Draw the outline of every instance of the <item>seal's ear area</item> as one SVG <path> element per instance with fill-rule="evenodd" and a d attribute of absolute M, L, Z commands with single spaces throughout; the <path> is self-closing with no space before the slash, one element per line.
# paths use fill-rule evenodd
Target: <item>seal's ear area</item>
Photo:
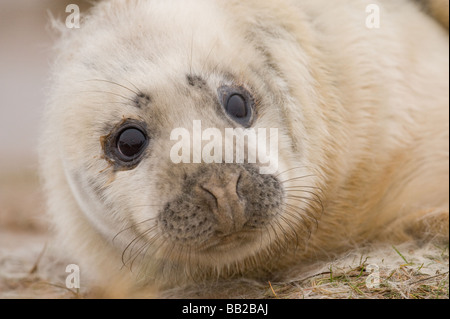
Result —
<path fill-rule="evenodd" d="M 255 51 L 262 59 L 264 64 L 259 68 L 266 70 L 262 79 L 280 95 L 279 111 L 283 119 L 283 123 L 290 133 L 294 151 L 298 151 L 304 147 L 310 137 L 309 145 L 324 145 L 323 137 L 333 139 L 327 130 L 319 130 L 320 127 L 325 127 L 331 122 L 340 123 L 341 119 L 331 112 L 325 115 L 324 110 L 340 109 L 335 105 L 339 103 L 337 88 L 328 79 L 333 72 L 325 54 L 315 28 L 307 14 L 295 1 L 285 0 L 245 0 L 226 0 L 227 5 L 223 5 L 223 9 L 228 11 L 229 18 L 235 21 L 234 25 L 239 28 L 236 32 L 245 36 L 247 44 L 253 47 Z M 318 150 L 319 154 L 324 151 Z"/>
<path fill-rule="evenodd" d="M 61 57 L 64 62 L 64 58 L 69 58 L 71 54 L 63 55 L 67 52 L 72 52 L 74 51 L 69 49 L 69 46 L 78 47 L 77 38 L 78 31 L 84 26 L 84 22 L 92 9 L 93 2 L 91 3 L 84 3 L 75 5 L 68 2 L 60 2 L 62 3 L 55 4 L 47 9 L 47 23 L 46 27 L 47 31 L 55 41 L 54 42 L 55 44 L 52 49 L 57 57 Z M 75 16 L 77 16 L 77 28 L 73 24 Z"/>
<path fill-rule="evenodd" d="M 430 15 L 449 31 L 449 0 L 414 0 L 421 5 L 425 11 Z"/>
<path fill-rule="evenodd" d="M 312 38 L 312 33 L 307 31 L 303 22 L 308 20 L 304 12 L 287 0 L 269 0 L 265 1 L 251 0 L 244 1 L 234 0 L 228 0 L 226 5 L 223 6 L 224 10 L 230 10 L 230 18 L 235 20 L 240 28 L 240 32 L 244 31 L 247 39 L 252 43 L 260 42 L 260 40 L 265 39 L 269 42 L 273 40 L 279 40 L 276 42 L 297 42 L 299 39 L 295 36 L 301 34 L 306 46 L 310 45 Z"/>
<path fill-rule="evenodd" d="M 307 95 L 313 91 L 309 85 L 318 81 L 322 78 L 321 71 L 328 69 L 324 62 L 323 53 L 319 50 L 320 46 L 318 38 L 310 19 L 304 11 L 292 1 L 286 0 L 248 0 L 244 1 L 234 0 L 227 0 L 222 9 L 228 11 L 228 16 L 237 33 L 244 35 L 247 44 L 252 47 L 262 58 L 265 64 L 260 67 L 270 71 L 272 75 L 281 79 L 289 88 L 301 89 L 298 84 L 302 83 L 309 87 L 307 91 L 301 93 Z M 316 94 L 312 93 L 309 97 L 303 96 L 304 100 Z"/>

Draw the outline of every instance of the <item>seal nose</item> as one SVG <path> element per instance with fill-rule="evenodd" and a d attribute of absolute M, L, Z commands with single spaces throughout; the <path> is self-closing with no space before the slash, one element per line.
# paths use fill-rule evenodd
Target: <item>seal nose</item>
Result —
<path fill-rule="evenodd" d="M 237 187 L 240 177 L 240 173 L 233 173 L 231 174 L 227 174 L 226 179 L 220 177 L 216 175 L 211 176 L 209 180 L 199 185 L 202 191 L 201 195 L 209 205 L 218 223 L 217 232 L 221 235 L 226 235 L 241 230 L 247 219 L 245 215 L 245 209 L 244 205 L 240 199 L 238 194 Z"/>

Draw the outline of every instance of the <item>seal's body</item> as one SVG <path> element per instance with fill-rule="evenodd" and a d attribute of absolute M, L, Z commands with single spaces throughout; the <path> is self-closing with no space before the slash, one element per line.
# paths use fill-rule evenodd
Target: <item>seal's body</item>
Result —
<path fill-rule="evenodd" d="M 371 241 L 399 241 L 437 237 L 448 240 L 449 130 L 449 71 L 448 32 L 409 1 L 378 1 L 381 17 L 379 28 L 366 27 L 368 1 L 350 0 L 343 2 L 290 0 L 246 1 L 215 0 L 113 1 L 101 2 L 84 21 L 80 30 L 67 32 L 60 43 L 41 147 L 41 164 L 51 215 L 62 242 L 81 266 L 102 284 L 114 277 L 133 283 L 167 286 L 185 282 L 237 276 L 263 278 L 294 264 L 329 255 Z M 181 128 L 195 137 L 192 127 L 197 120 L 212 133 L 230 128 L 251 129 L 278 128 L 277 173 L 260 174 L 261 159 L 242 163 L 219 161 L 195 163 L 191 160 L 198 152 L 190 142 L 181 141 L 182 150 L 192 151 L 192 155 L 177 162 L 173 160 L 174 128 Z M 222 157 L 214 150 L 215 160 Z"/>

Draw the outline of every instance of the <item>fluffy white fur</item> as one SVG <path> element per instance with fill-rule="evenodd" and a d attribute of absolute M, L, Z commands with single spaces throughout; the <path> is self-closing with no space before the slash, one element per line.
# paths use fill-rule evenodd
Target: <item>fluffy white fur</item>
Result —
<path fill-rule="evenodd" d="M 292 181 L 284 186 L 312 187 L 315 194 L 297 191 L 311 203 L 286 199 L 298 216 L 286 213 L 283 219 L 248 250 L 237 249 L 215 256 L 214 263 L 196 260 L 196 280 L 235 276 L 265 278 L 292 265 L 333 255 L 356 245 L 376 241 L 394 242 L 435 237 L 448 240 L 449 154 L 449 54 L 448 31 L 423 12 L 412 1 L 320 0 L 250 0 L 246 1 L 212 0 L 112 0 L 100 2 L 83 21 L 81 29 L 65 31 L 58 46 L 59 54 L 53 69 L 53 84 L 45 117 L 45 130 L 40 148 L 42 173 L 48 198 L 48 208 L 61 244 L 101 286 L 114 280 L 132 287 L 138 281 L 146 287 L 168 286 L 189 280 L 183 267 L 170 267 L 174 262 L 160 244 L 148 245 L 145 255 L 136 259 L 134 273 L 122 265 L 122 251 L 135 238 L 124 230 L 132 226 L 142 233 L 146 230 L 139 221 L 158 216 L 158 207 L 178 190 L 163 188 L 171 166 L 163 156 L 169 153 L 166 139 L 156 141 L 152 155 L 133 170 L 115 172 L 104 156 L 100 138 L 124 118 L 135 118 L 150 122 L 157 113 L 160 128 L 191 127 L 193 119 L 203 119 L 207 125 L 215 122 L 208 107 L 197 103 L 196 97 L 187 97 L 180 85 L 189 73 L 204 77 L 212 92 L 230 77 L 253 90 L 260 97 L 262 106 L 256 127 L 280 127 L 280 179 Z M 138 88 L 152 94 L 152 111 L 138 111 L 128 100 Z M 381 24 L 379 30 L 365 27 L 367 4 L 375 3 L 381 7 Z M 93 180 L 103 185 L 101 198 L 91 190 Z M 140 244 L 157 236 L 158 229 L 154 228 Z M 296 248 L 293 235 L 283 236 L 284 230 L 301 237 Z M 312 217 L 305 213 L 312 206 Z"/>

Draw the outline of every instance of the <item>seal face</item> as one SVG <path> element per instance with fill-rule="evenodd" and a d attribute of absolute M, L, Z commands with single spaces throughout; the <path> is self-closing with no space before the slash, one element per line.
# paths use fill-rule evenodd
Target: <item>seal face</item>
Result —
<path fill-rule="evenodd" d="M 402 1 L 410 9 L 400 12 L 392 1 L 382 1 L 388 27 L 375 30 L 363 29 L 364 1 L 349 1 L 349 5 L 327 0 L 305 1 L 265 0 L 228 1 L 216 0 L 127 1 L 111 0 L 99 2 L 79 30 L 66 32 L 61 41 L 41 146 L 41 165 L 50 212 L 60 236 L 60 241 L 87 271 L 96 271 L 93 277 L 108 284 L 112 275 L 142 284 L 150 282 L 167 287 L 182 282 L 244 276 L 261 278 L 299 262 L 332 255 L 353 245 L 381 238 L 408 238 L 404 229 L 421 229 L 411 221 L 419 219 L 426 225 L 443 222 L 444 238 L 448 233 L 448 37 L 409 1 Z M 398 21 L 414 21 L 421 25 L 408 40 L 398 37 L 412 33 Z M 444 212 L 431 223 L 424 217 L 435 211 Z M 330 16 L 340 21 L 330 24 Z"/>

